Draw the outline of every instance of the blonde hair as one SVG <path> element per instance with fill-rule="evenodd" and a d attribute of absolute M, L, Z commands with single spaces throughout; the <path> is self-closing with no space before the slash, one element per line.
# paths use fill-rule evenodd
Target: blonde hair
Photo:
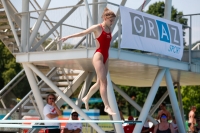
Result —
<path fill-rule="evenodd" d="M 105 18 L 109 18 L 116 17 L 115 13 L 106 7 L 104 10 L 103 14 L 102 15 L 103 20 Z"/>
<path fill-rule="evenodd" d="M 48 100 L 49 96 L 53 96 L 54 98 L 54 102 L 56 100 L 56 96 L 54 94 L 50 93 L 51 94 L 48 94 L 46 98 L 46 102 L 48 103 Z"/>

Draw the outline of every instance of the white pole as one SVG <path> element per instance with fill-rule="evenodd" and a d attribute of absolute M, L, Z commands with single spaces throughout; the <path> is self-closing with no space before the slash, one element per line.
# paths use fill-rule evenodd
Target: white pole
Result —
<path fill-rule="evenodd" d="M 33 73 L 29 67 L 24 63 L 23 62 L 23 66 L 28 79 L 30 85 L 34 96 L 35 98 L 36 103 L 37 103 L 40 115 L 44 120 L 43 111 L 44 105 L 43 100 L 41 96 L 41 94 L 37 84 L 34 77 Z"/>
<path fill-rule="evenodd" d="M 164 17 L 166 19 L 171 20 L 171 14 L 172 4 L 172 0 L 165 0 L 165 4 Z"/>
<path fill-rule="evenodd" d="M 117 114 L 112 116 L 112 117 L 114 121 L 117 120 L 121 120 L 119 112 L 118 107 L 116 100 L 116 99 L 113 88 L 112 83 L 110 77 L 109 71 L 108 70 L 107 79 L 107 95 L 109 103 L 109 104 L 111 108 L 111 109 Z M 124 133 L 124 131 L 121 124 L 116 124 L 116 123 L 114 124 L 115 126 L 116 133 Z"/>
<path fill-rule="evenodd" d="M 38 19 L 36 24 L 35 25 L 30 37 L 29 41 L 29 45 L 31 46 L 37 34 L 42 22 L 46 12 L 46 10 L 48 7 L 51 1 L 52 0 L 46 0 L 43 6 L 42 10 L 43 10 L 45 11 L 41 11 Z"/>
<path fill-rule="evenodd" d="M 84 0 L 85 6 L 86 11 L 89 19 L 89 26 L 92 26 L 94 23 L 91 13 L 89 8 L 88 1 L 86 0 Z"/>
<path fill-rule="evenodd" d="M 94 24 L 97 24 L 98 22 L 98 4 L 95 4 L 92 6 L 92 10 L 93 14 L 92 12 L 93 20 Z M 97 0 L 93 0 L 93 3 L 97 3 L 99 1 Z"/>
<path fill-rule="evenodd" d="M 29 29 L 28 24 L 28 15 L 29 17 L 28 13 L 24 13 L 26 14 L 22 14 L 21 19 L 21 43 L 22 51 L 24 52 L 26 51 L 26 47 L 28 43 L 28 41 L 27 43 Z M 28 12 L 29 10 L 29 1 L 31 0 L 22 0 L 22 12 Z"/>
<path fill-rule="evenodd" d="M 182 116 L 181 118 L 181 113 L 178 105 L 177 98 L 175 93 L 173 84 L 171 76 L 169 69 L 167 69 L 165 74 L 165 78 L 167 86 L 167 87 L 169 94 L 170 99 L 173 110 L 177 124 L 179 132 L 182 133 L 186 133 L 183 123 Z"/>
<path fill-rule="evenodd" d="M 27 63 L 26 65 L 32 69 L 47 85 L 51 88 L 66 102 L 75 110 L 79 113 L 81 117 L 82 117 L 86 120 L 92 120 L 77 106 L 76 105 L 76 104 L 68 97 L 54 84 L 53 83 L 53 82 L 40 72 L 34 65 L 30 64 Z M 91 124 L 90 124 L 97 132 L 101 133 L 105 133 L 97 124 L 93 123 Z"/>
<path fill-rule="evenodd" d="M 102 17 L 101 19 L 104 9 L 106 8 L 107 4 L 107 0 L 99 0 L 99 2 L 105 2 L 105 4 L 99 4 L 99 11 L 98 15 L 99 13 L 98 19 L 98 23 L 102 23 L 103 21 Z"/>
<path fill-rule="evenodd" d="M 159 70 L 152 86 L 146 100 L 142 110 L 141 112 L 138 120 L 142 121 L 142 124 L 136 124 L 135 128 L 133 132 L 134 133 L 140 133 L 144 124 L 144 123 L 146 120 L 147 116 L 152 104 L 158 89 L 163 77 L 165 73 L 166 69 L 161 69 L 163 70 Z"/>

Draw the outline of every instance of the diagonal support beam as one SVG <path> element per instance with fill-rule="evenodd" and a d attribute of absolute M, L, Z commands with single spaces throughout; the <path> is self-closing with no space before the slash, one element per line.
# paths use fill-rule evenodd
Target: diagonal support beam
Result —
<path fill-rule="evenodd" d="M 74 7 L 60 20 L 47 34 L 30 50 L 32 51 L 36 51 L 36 49 L 50 36 L 61 24 L 62 26 L 62 24 L 75 10 L 79 7 L 76 6 Z M 84 0 L 80 0 L 76 5 L 78 5 L 82 3 L 83 1 Z"/>
<path fill-rule="evenodd" d="M 175 93 L 173 84 L 171 74 L 168 68 L 166 71 L 165 78 L 167 86 L 167 87 L 169 94 L 170 99 L 173 110 L 177 124 L 179 132 L 182 133 L 186 133 L 184 126 L 182 121 L 183 121 L 182 119 L 180 110 L 178 105 L 177 98 Z"/>
<path fill-rule="evenodd" d="M 150 111 L 149 115 L 150 113 L 151 117 L 155 112 L 161 103 L 165 100 L 168 95 L 168 91 L 167 90 L 159 100 Z"/>
<path fill-rule="evenodd" d="M 28 63 L 25 64 L 34 71 L 44 82 L 56 92 L 59 96 L 63 98 L 63 100 L 69 104 L 72 108 L 78 112 L 79 112 L 79 113 L 83 118 L 87 120 L 91 120 L 76 104 L 68 97 L 60 90 L 59 89 L 55 84 L 54 85 L 50 79 L 49 79 L 42 73 L 33 65 Z M 93 123 L 89 124 L 98 132 L 101 133 L 105 133 L 97 124 Z"/>
<path fill-rule="evenodd" d="M 145 121 L 146 121 L 147 116 L 152 104 L 154 99 L 159 87 L 163 77 L 165 73 L 166 69 L 161 69 L 163 70 L 159 70 L 157 74 L 153 84 L 148 95 L 142 110 L 141 112 L 138 120 L 143 122 L 141 123 L 143 124 L 138 124 L 136 125 L 134 130 L 133 133 L 137 133 L 141 132 L 143 126 Z"/>
<path fill-rule="evenodd" d="M 94 72 L 92 72 L 88 73 L 88 76 L 87 76 L 82 88 L 79 94 L 78 98 L 76 102 L 76 105 L 80 107 L 82 106 L 82 99 L 86 94 L 86 92 L 88 92 L 90 85 L 94 76 Z"/>
<path fill-rule="evenodd" d="M 115 90 L 116 91 L 125 99 L 134 107 L 140 112 L 142 111 L 142 107 L 141 107 L 133 100 L 122 90 L 119 88 L 113 83 L 113 86 Z M 157 122 L 154 118 L 149 115 L 147 117 L 155 126 L 157 123 Z"/>
<path fill-rule="evenodd" d="M 15 30 L 15 28 L 9 13 L 9 10 L 7 6 L 6 0 L 2 0 L 2 3 L 6 13 L 7 19 L 8 17 L 9 24 L 11 27 L 11 29 L 12 31 L 16 42 L 20 52 L 22 52 L 21 44 L 20 43 L 19 39 Z"/>
<path fill-rule="evenodd" d="M 41 11 L 38 19 L 36 24 L 35 25 L 33 30 L 29 39 L 29 46 L 31 46 L 34 41 L 34 40 L 37 35 L 37 34 L 42 22 L 47 10 L 46 10 L 48 7 L 51 1 L 52 0 L 46 0 L 42 9 L 43 10 L 45 11 Z"/>
<path fill-rule="evenodd" d="M 34 77 L 32 70 L 24 63 L 23 62 L 23 67 L 27 76 L 27 78 L 31 87 L 33 94 L 37 103 L 40 115 L 44 120 L 43 109 L 44 105 L 43 100 L 41 96 L 41 94 L 37 84 Z"/>
<path fill-rule="evenodd" d="M 178 97 L 179 105 L 180 109 L 183 122 L 183 125 L 185 123 L 184 112 L 182 99 L 181 90 L 180 83 L 177 83 Z M 186 128 L 186 127 L 185 126 L 185 128 Z"/>

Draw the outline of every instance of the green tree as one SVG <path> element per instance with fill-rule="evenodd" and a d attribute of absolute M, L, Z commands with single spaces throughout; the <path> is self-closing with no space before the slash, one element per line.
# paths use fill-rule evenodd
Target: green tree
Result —
<path fill-rule="evenodd" d="M 198 113 L 200 113 L 200 86 L 188 86 L 184 87 L 181 87 L 182 100 L 183 104 L 184 112 L 185 113 L 187 118 L 188 118 L 188 115 L 187 114 L 189 113 L 191 105 L 192 106 L 196 106 L 197 108 L 197 116 L 200 116 Z"/>
<path fill-rule="evenodd" d="M 22 69 L 20 64 L 16 62 L 14 57 L 10 52 L 1 41 L 0 44 L 0 59 L 1 57 L 0 64 L 0 82 L 1 82 L 0 86 L 1 88 L 9 82 L 18 72 Z"/>

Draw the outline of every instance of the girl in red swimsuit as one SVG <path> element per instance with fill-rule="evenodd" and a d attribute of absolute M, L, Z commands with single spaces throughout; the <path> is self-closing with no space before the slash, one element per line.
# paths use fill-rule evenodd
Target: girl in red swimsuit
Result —
<path fill-rule="evenodd" d="M 89 109 L 88 104 L 88 102 L 90 98 L 99 88 L 100 86 L 100 92 L 103 102 L 105 106 L 104 111 L 108 113 L 109 115 L 113 115 L 117 114 L 113 112 L 109 105 L 107 95 L 107 81 L 108 63 L 108 55 L 110 44 L 110 42 L 112 38 L 110 29 L 113 23 L 116 16 L 113 11 L 112 11 L 107 8 L 106 7 L 102 15 L 103 21 L 101 24 L 94 25 L 87 29 L 79 33 L 68 36 L 61 38 L 62 41 L 64 41 L 70 38 L 74 37 L 78 37 L 83 36 L 92 32 L 94 33 L 96 40 L 97 48 L 93 56 L 93 63 L 95 70 L 97 74 L 97 82 L 91 87 L 89 92 L 88 93 L 82 100 L 85 104 L 85 106 L 87 110 Z"/>

